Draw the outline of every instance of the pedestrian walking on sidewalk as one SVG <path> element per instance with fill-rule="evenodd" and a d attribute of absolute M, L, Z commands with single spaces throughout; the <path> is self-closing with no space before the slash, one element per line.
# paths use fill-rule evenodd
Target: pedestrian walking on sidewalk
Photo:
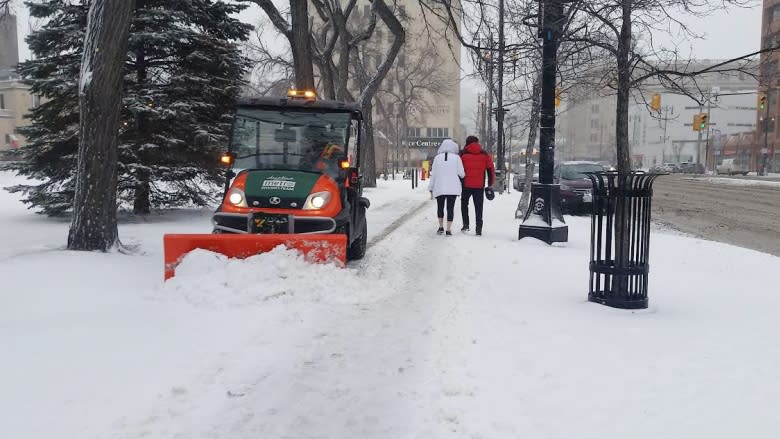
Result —
<path fill-rule="evenodd" d="M 437 214 L 439 226 L 437 234 L 444 234 L 444 210 L 446 204 L 447 212 L 447 220 L 446 235 L 451 235 L 451 227 L 454 216 L 454 207 L 457 196 L 461 194 L 461 180 L 465 175 L 464 167 L 460 157 L 458 145 L 452 139 L 444 139 L 433 161 L 428 188 L 432 197 L 436 197 L 437 205 Z"/>
<path fill-rule="evenodd" d="M 461 200 L 461 207 L 463 227 L 461 231 L 465 232 L 470 230 L 469 211 L 469 199 L 473 197 L 475 210 L 476 222 L 476 235 L 482 235 L 483 219 L 483 212 L 485 181 L 486 175 L 488 180 L 488 186 L 492 187 L 495 181 L 495 167 L 489 154 L 482 149 L 477 137 L 473 136 L 468 136 L 466 140 L 466 145 L 461 153 L 461 157 L 465 171 Z"/>

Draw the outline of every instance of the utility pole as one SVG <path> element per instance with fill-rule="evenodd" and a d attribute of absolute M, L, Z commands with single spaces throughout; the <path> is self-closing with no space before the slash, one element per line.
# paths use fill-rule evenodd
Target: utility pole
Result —
<path fill-rule="evenodd" d="M 665 162 L 665 152 L 668 139 L 669 141 L 669 137 L 667 134 L 667 129 L 670 111 L 673 116 L 674 112 L 673 107 L 666 105 L 662 107 L 663 117 L 662 116 L 663 125 L 663 135 L 662 139 L 664 153 L 662 159 L 662 163 Z"/>
<path fill-rule="evenodd" d="M 492 49 L 494 45 L 492 35 L 490 36 L 489 47 L 491 48 L 486 57 L 486 73 L 488 78 L 487 83 L 487 112 L 486 116 L 487 124 L 487 147 L 490 153 L 495 152 L 495 148 L 493 136 L 493 130 L 492 119 L 490 116 L 493 106 L 493 93 L 494 89 L 493 84 L 493 70 L 492 66 L 493 64 Z"/>
<path fill-rule="evenodd" d="M 768 89 L 766 96 L 767 96 L 767 102 L 765 106 L 764 125 L 764 145 L 762 151 L 763 155 L 762 160 L 762 175 L 768 175 L 767 170 L 768 148 L 769 119 L 769 108 L 771 104 L 771 100 L 769 98 L 770 93 Z"/>
<path fill-rule="evenodd" d="M 401 146 L 401 131 L 399 121 L 400 111 L 401 109 L 399 104 L 398 112 L 396 114 L 396 146 L 395 154 L 394 167 L 393 179 L 395 179 L 395 175 L 398 171 L 399 163 L 399 158 Z"/>
<path fill-rule="evenodd" d="M 505 42 L 504 35 L 504 0 L 499 0 L 499 26 L 498 33 L 497 92 L 496 122 L 497 124 L 497 142 L 496 153 L 497 159 L 496 180 L 496 184 L 501 184 L 498 191 L 503 192 L 503 181 L 505 168 L 504 157 L 504 138 L 503 123 L 504 119 L 503 96 L 503 83 L 504 61 Z"/>
<path fill-rule="evenodd" d="M 532 237 L 548 243 L 568 241 L 568 228 L 563 219 L 560 202 L 560 186 L 553 181 L 555 137 L 555 101 L 558 41 L 564 20 L 562 0 L 541 0 L 540 5 L 540 15 L 542 20 L 539 35 L 542 40 L 542 82 L 540 124 L 540 163 L 539 183 L 532 183 L 530 204 L 518 233 L 519 240 L 525 237 Z"/>
<path fill-rule="evenodd" d="M 697 127 L 696 126 L 697 130 L 696 159 L 696 163 L 699 164 L 701 163 L 700 158 L 701 147 L 702 135 L 702 130 Z M 703 111 L 703 103 L 699 105 L 699 113 L 700 115 Z M 677 160 L 679 165 L 679 155 Z M 697 118 L 699 117 L 698 115 Z"/>

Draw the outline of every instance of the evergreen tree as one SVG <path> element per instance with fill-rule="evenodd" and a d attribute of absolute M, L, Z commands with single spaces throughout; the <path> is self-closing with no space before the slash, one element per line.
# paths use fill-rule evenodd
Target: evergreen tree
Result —
<path fill-rule="evenodd" d="M 218 155 L 226 144 L 231 113 L 242 84 L 242 77 L 247 64 L 236 43 L 247 39 L 251 27 L 230 17 L 245 7 L 220 0 L 136 0 L 125 66 L 123 110 L 120 120 L 119 143 L 118 202 L 137 213 L 148 213 L 151 208 L 208 204 L 218 192 L 215 188 L 221 177 Z M 32 111 L 32 125 L 21 131 L 29 140 L 29 145 L 21 150 L 21 159 L 8 167 L 41 183 L 11 187 L 11 191 L 25 193 L 24 202 L 49 214 L 58 214 L 72 206 L 79 121 L 77 85 L 89 1 L 61 0 L 28 1 L 31 16 L 46 20 L 46 25 L 26 39 L 36 59 L 20 64 L 19 72 L 31 85 L 33 93 L 43 96 L 42 104 Z"/>

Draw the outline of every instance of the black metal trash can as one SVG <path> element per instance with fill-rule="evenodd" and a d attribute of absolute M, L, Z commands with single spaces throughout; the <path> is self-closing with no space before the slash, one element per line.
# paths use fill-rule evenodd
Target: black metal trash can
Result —
<path fill-rule="evenodd" d="M 590 267 L 590 282 L 588 300 L 594 302 L 617 308 L 630 309 L 642 309 L 648 307 L 649 242 L 650 238 L 652 185 L 655 179 L 662 174 L 634 172 L 626 174 L 615 172 L 586 173 L 593 184 L 593 208 L 591 216 Z"/>

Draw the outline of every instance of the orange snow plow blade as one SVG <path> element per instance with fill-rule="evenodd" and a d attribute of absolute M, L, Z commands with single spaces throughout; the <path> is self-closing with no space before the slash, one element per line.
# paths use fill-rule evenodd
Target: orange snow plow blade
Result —
<path fill-rule="evenodd" d="M 346 250 L 347 240 L 345 234 L 319 234 L 311 235 L 277 234 L 165 234 L 164 238 L 165 280 L 175 276 L 175 268 L 182 260 L 186 254 L 195 249 L 202 249 L 222 254 L 230 258 L 245 258 L 269 251 L 280 245 L 297 250 L 303 254 L 306 260 L 319 263 L 335 261 L 339 265 L 344 267 L 346 262 Z"/>

